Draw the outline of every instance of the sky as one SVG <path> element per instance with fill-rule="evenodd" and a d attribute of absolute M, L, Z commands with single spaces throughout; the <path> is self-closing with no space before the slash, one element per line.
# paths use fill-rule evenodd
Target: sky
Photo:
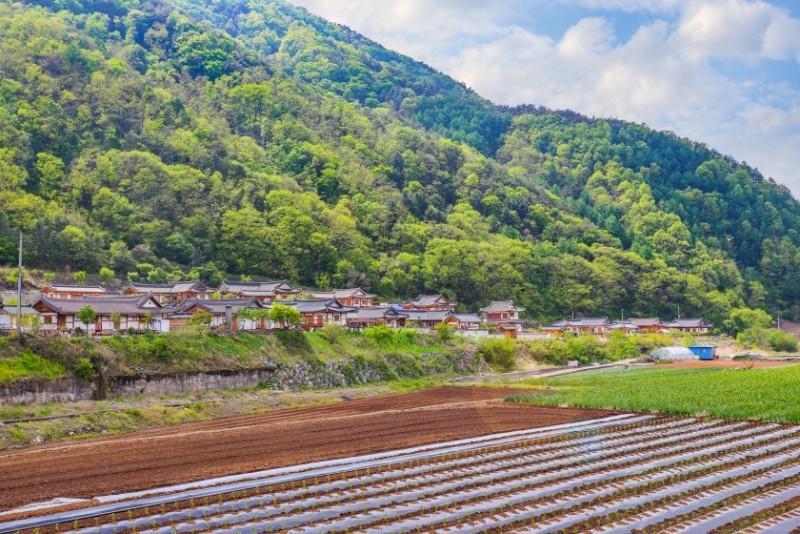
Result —
<path fill-rule="evenodd" d="M 294 0 L 290 0 L 313 13 L 349 27 L 388 47 L 425 63 L 465 83 L 486 98 L 501 104 L 536 104 L 558 109 L 571 109 L 591 116 L 620 118 L 671 131 L 707 145 L 759 169 L 765 175 L 789 187 L 800 199 L 800 0 Z"/>

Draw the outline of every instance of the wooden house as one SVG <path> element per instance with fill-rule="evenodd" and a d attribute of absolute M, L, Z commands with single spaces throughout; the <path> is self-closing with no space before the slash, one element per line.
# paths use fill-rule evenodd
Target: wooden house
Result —
<path fill-rule="evenodd" d="M 42 288 L 40 291 L 41 296 L 51 298 L 64 299 L 90 297 L 101 297 L 108 294 L 108 290 L 100 286 L 92 286 L 65 284 L 61 284 L 51 283 Z"/>
<path fill-rule="evenodd" d="M 267 318 L 260 318 L 256 319 L 243 317 L 242 309 L 263 309 L 262 305 L 255 297 L 245 299 L 190 299 L 182 302 L 169 317 L 172 330 L 179 330 L 187 327 L 192 316 L 196 313 L 203 311 L 209 312 L 211 316 L 210 329 L 227 330 L 230 321 L 231 331 L 251 331 L 266 330 L 273 327 Z"/>
<path fill-rule="evenodd" d="M 409 316 L 407 313 L 388 306 L 387 307 L 359 308 L 353 313 L 348 315 L 346 320 L 349 328 L 358 330 L 366 327 L 378 325 L 383 325 L 393 328 L 404 327 Z"/>
<path fill-rule="evenodd" d="M 19 308 L 15 305 L 9 305 L 7 306 L 0 302 L 0 332 L 6 332 L 16 330 L 17 326 L 18 312 L 22 315 L 22 321 L 23 331 L 28 331 L 32 328 L 29 319 L 34 316 L 38 318 L 39 314 L 35 309 L 30 306 L 24 305 Z"/>
<path fill-rule="evenodd" d="M 664 327 L 663 324 L 659 318 L 655 317 L 656 318 L 632 318 L 627 321 L 629 322 L 637 327 L 639 333 L 646 334 L 659 333 L 664 331 Z"/>
<path fill-rule="evenodd" d="M 41 316 L 40 332 L 72 332 L 78 330 L 88 330 L 90 335 L 110 334 L 131 329 L 137 331 L 169 331 L 169 323 L 164 317 L 165 311 L 154 297 L 148 295 L 144 296 L 127 296 L 70 298 L 58 299 L 41 297 L 31 305 Z M 95 312 L 96 317 L 94 323 L 84 324 L 77 316 L 80 310 L 88 306 Z"/>
<path fill-rule="evenodd" d="M 285 281 L 252 281 L 248 282 L 236 281 L 223 281 L 218 290 L 221 293 L 226 296 L 230 295 L 234 298 L 254 298 L 262 303 L 268 303 L 277 300 L 290 300 L 295 298 L 302 293 L 302 289 L 293 287 Z"/>
<path fill-rule="evenodd" d="M 455 309 L 456 303 L 451 301 L 448 297 L 442 294 L 438 294 L 436 295 L 419 295 L 412 299 L 408 299 L 403 306 L 403 310 L 430 311 L 430 312 L 443 311 L 454 311 Z"/>
<path fill-rule="evenodd" d="M 543 331 L 553 334 L 560 335 L 568 334 L 573 335 L 589 334 L 598 335 L 606 335 L 611 324 L 607 317 L 590 317 L 586 318 L 581 318 L 557 321 L 543 328 Z"/>
<path fill-rule="evenodd" d="M 162 305 L 175 305 L 187 300 L 199 300 L 209 298 L 209 292 L 208 288 L 204 283 L 197 281 L 183 281 L 170 284 L 157 284 L 135 283 L 131 284 L 123 289 L 122 294 L 128 296 L 140 296 L 151 295 Z"/>
<path fill-rule="evenodd" d="M 445 320 L 446 323 L 453 326 L 456 330 L 479 330 L 484 321 L 478 314 L 458 314 L 450 313 Z"/>
<path fill-rule="evenodd" d="M 663 324 L 664 328 L 671 332 L 694 334 L 706 334 L 714 327 L 711 323 L 702 318 L 687 318 L 681 319 L 679 318 Z"/>
<path fill-rule="evenodd" d="M 401 311 L 409 316 L 406 320 L 406 325 L 415 328 L 427 330 L 434 329 L 439 325 L 447 322 L 452 313 L 450 310 L 435 310 L 431 311 L 417 310 L 411 310 L 403 308 Z"/>
<path fill-rule="evenodd" d="M 351 288 L 347 289 L 336 289 L 326 292 L 316 292 L 311 294 L 314 299 L 335 299 L 345 306 L 361 308 L 370 308 L 374 306 L 374 295 L 368 293 L 360 288 Z"/>
<path fill-rule="evenodd" d="M 480 314 L 484 322 L 496 327 L 505 330 L 515 330 L 519 331 L 523 328 L 518 313 L 524 311 L 524 308 L 516 306 L 510 299 L 505 301 L 493 301 L 487 306 L 480 309 Z"/>
<path fill-rule="evenodd" d="M 612 322 L 608 327 L 609 333 L 620 332 L 627 335 L 640 333 L 640 328 L 630 320 L 623 320 L 625 321 Z"/>
<path fill-rule="evenodd" d="M 302 318 L 301 323 L 302 328 L 306 330 L 314 330 L 330 324 L 336 324 L 346 326 L 348 315 L 356 312 L 357 308 L 344 305 L 336 299 L 317 299 L 313 300 L 302 300 L 286 303 L 296 308 L 300 313 Z"/>

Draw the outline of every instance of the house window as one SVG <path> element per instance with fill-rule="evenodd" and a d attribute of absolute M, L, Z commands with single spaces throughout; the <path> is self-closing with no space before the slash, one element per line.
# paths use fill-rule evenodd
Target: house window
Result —
<path fill-rule="evenodd" d="M 44 316 L 43 320 L 44 324 L 52 324 L 53 322 L 53 317 L 49 315 L 45 316 Z"/>

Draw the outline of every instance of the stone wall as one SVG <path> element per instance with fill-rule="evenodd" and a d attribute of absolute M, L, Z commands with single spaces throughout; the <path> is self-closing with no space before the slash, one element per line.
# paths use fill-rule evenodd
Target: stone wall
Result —
<path fill-rule="evenodd" d="M 258 386 L 282 390 L 317 389 L 349 386 L 402 378 L 416 378 L 437 373 L 473 373 L 486 369 L 483 360 L 471 351 L 449 354 L 436 353 L 415 355 L 399 354 L 372 359 L 356 358 L 339 359 L 326 362 L 318 361 L 300 361 L 289 363 L 266 361 L 263 368 L 244 370 L 225 370 L 159 375 L 125 376 L 109 378 L 102 384 L 71 377 L 52 380 L 34 379 L 0 384 L 0 405 L 61 402 L 144 395 L 171 395 L 205 390 L 250 388 Z"/>

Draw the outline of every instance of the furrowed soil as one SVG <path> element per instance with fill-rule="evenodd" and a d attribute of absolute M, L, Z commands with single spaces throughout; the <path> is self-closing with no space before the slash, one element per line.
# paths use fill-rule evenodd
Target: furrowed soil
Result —
<path fill-rule="evenodd" d="M 312 408 L 281 410 L 261 414 L 155 429 L 119 436 L 40 447 L 0 454 L 0 510 L 60 497 L 87 498 L 108 494 L 135 491 L 220 476 L 412 446 L 485 434 L 566 423 L 609 415 L 611 411 L 555 408 L 502 403 L 502 398 L 520 390 L 472 387 L 442 387 L 413 393 L 361 399 Z"/>

